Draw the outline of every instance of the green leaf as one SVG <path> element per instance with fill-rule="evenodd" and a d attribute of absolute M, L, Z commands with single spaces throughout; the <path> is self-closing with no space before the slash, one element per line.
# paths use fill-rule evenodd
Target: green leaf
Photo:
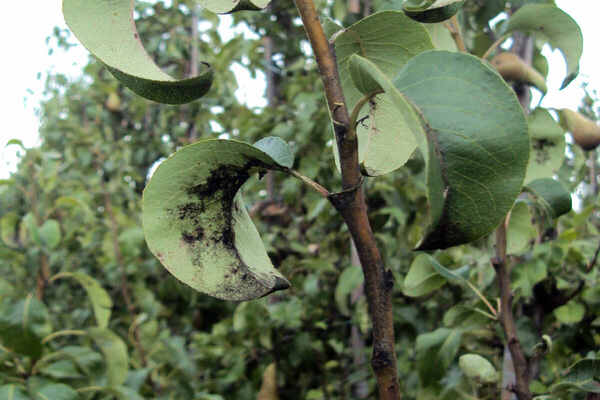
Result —
<path fill-rule="evenodd" d="M 100 328 L 92 328 L 88 330 L 88 335 L 92 338 L 103 354 L 105 359 L 108 385 L 113 387 L 120 386 L 126 380 L 128 373 L 128 356 L 127 347 L 120 337 L 108 329 Z"/>
<path fill-rule="evenodd" d="M 348 297 L 357 287 L 363 283 L 364 279 L 362 270 L 360 266 L 351 265 L 345 269 L 339 276 L 334 295 L 339 312 L 346 316 L 350 316 L 351 312 L 348 307 Z"/>
<path fill-rule="evenodd" d="M 442 287 L 446 282 L 446 278 L 440 275 L 436 269 L 432 266 L 437 262 L 430 256 L 426 254 L 419 254 L 413 261 L 410 267 L 409 271 L 404 280 L 403 289 L 404 294 L 411 297 L 417 297 L 426 295 Z"/>
<path fill-rule="evenodd" d="M 585 314 L 585 306 L 578 302 L 572 300 L 566 304 L 555 309 L 553 313 L 559 322 L 570 325 L 578 323 L 582 320 Z"/>
<path fill-rule="evenodd" d="M 570 389 L 574 389 L 578 391 L 594 393 L 600 393 L 600 360 L 596 359 L 583 359 L 570 366 L 565 376 L 550 388 L 551 393 L 559 392 Z"/>
<path fill-rule="evenodd" d="M 60 244 L 61 238 L 61 232 L 59 223 L 56 220 L 50 219 L 45 221 L 43 225 L 38 229 L 39 235 L 43 244 L 49 249 L 54 249 Z"/>
<path fill-rule="evenodd" d="M 264 296 L 274 291 L 289 288 L 289 282 L 273 267 L 258 233 L 248 214 L 239 190 L 253 172 L 269 169 L 282 170 L 281 166 L 266 153 L 248 144 L 231 140 L 204 140 L 182 148 L 159 166 L 144 191 L 143 204 L 143 221 L 146 240 L 151 251 L 176 278 L 197 290 L 218 298 L 233 300 L 246 300 Z"/>
<path fill-rule="evenodd" d="M 67 346 L 60 349 L 60 353 L 65 355 L 68 359 L 72 361 L 77 365 L 80 370 L 89 375 L 91 371 L 102 366 L 102 356 L 98 352 L 94 351 L 89 347 L 75 346 Z"/>
<path fill-rule="evenodd" d="M 407 16 L 421 23 L 436 23 L 444 21 L 452 17 L 459 11 L 465 0 L 406 0 L 403 4 L 403 9 Z"/>
<path fill-rule="evenodd" d="M 210 11 L 215 13 L 222 14 L 245 10 L 249 10 L 254 11 L 263 9 L 269 4 L 270 0 L 199 0 L 200 5 Z"/>
<path fill-rule="evenodd" d="M 533 259 L 520 264 L 513 269 L 513 285 L 515 292 L 520 289 L 520 294 L 529 299 L 533 293 L 532 291 L 534 286 L 545 279 L 548 275 L 547 266 L 545 262 L 539 259 Z"/>
<path fill-rule="evenodd" d="M 396 75 L 408 60 L 420 53 L 434 48 L 427 30 L 422 25 L 412 20 L 399 11 L 386 11 L 374 14 L 361 20 L 348 28 L 335 39 L 335 46 L 343 91 L 349 110 L 353 110 L 363 95 L 352 78 L 350 71 L 350 57 L 354 54 L 358 54 L 374 63 L 390 78 Z M 386 93 L 377 96 L 361 108 L 357 130 L 359 145 L 359 160 L 366 174 L 373 176 L 382 175 L 393 171 L 404 165 L 416 148 L 414 136 L 406 133 L 406 122 L 395 111 Z M 338 150 L 334 150 L 335 162 L 339 164 Z M 402 38 L 402 45 L 398 45 L 397 38 Z M 370 92 L 368 87 L 363 87 L 363 91 Z"/>
<path fill-rule="evenodd" d="M 40 379 L 29 379 L 29 392 L 34 400 L 76 400 L 80 398 L 78 393 L 72 388 L 64 384 L 47 381 Z"/>
<path fill-rule="evenodd" d="M 526 184 L 536 179 L 552 177 L 561 167 L 565 157 L 565 144 L 564 131 L 545 108 L 537 108 L 528 115 L 529 134 L 531 139 L 530 158 L 525 180 Z"/>
<path fill-rule="evenodd" d="M 0 304 L 0 340 L 4 346 L 17 353 L 29 356 L 35 359 L 40 358 L 42 351 L 42 338 L 50 334 L 52 329 L 49 321 L 49 317 L 46 306 L 31 295 L 26 298 L 15 302 L 4 302 Z"/>
<path fill-rule="evenodd" d="M 281 166 L 287 168 L 292 168 L 294 161 L 294 156 L 289 145 L 285 141 L 278 137 L 270 136 L 272 137 L 266 137 L 256 142 L 253 146 L 261 150 L 268 155 Z"/>
<path fill-rule="evenodd" d="M 340 31 L 344 29 L 344 27 L 343 26 L 339 24 L 331 18 L 326 16 L 322 17 L 322 23 L 325 34 L 327 38 L 331 38 L 333 35 Z"/>
<path fill-rule="evenodd" d="M 107 328 L 110 317 L 113 304 L 111 297 L 105 289 L 101 286 L 99 282 L 88 275 L 80 272 L 70 273 L 66 272 L 58 274 L 56 278 L 61 278 L 65 277 L 74 279 L 83 286 L 92 304 L 98 327 L 103 328 Z"/>
<path fill-rule="evenodd" d="M 457 354 L 461 344 L 463 331 L 459 329 L 438 328 L 435 331 L 419 335 L 416 341 L 416 349 L 419 373 L 425 387 L 432 384 L 441 378 L 452 362 Z"/>
<path fill-rule="evenodd" d="M 5 146 L 6 147 L 10 146 L 11 145 L 16 145 L 20 147 L 24 150 L 26 150 L 26 149 L 22 141 L 18 139 L 11 139 L 9 140 L 8 140 Z"/>
<path fill-rule="evenodd" d="M 514 93 L 496 73 L 478 59 L 468 55 L 443 51 L 431 51 L 419 55 L 410 60 L 400 72 L 393 84 L 373 63 L 356 55 L 352 57 L 354 77 L 361 74 L 369 75 L 378 82 L 395 104 L 397 113 L 404 118 L 414 135 L 427 162 L 427 185 L 430 208 L 430 228 L 417 249 L 426 250 L 448 247 L 473 241 L 491 232 L 508 212 L 520 192 L 528 161 L 529 143 L 527 128 L 522 110 Z M 408 101 L 416 108 L 411 108 Z"/>
<path fill-rule="evenodd" d="M 42 247 L 44 244 L 39 234 L 39 229 L 34 215 L 30 211 L 22 218 L 21 224 L 24 230 L 24 240 L 31 240 Z"/>
<path fill-rule="evenodd" d="M 18 240 L 18 230 L 19 216 L 13 212 L 5 213 L 0 220 L 0 234 L 3 242 L 8 246 L 14 248 L 19 248 L 20 244 Z"/>
<path fill-rule="evenodd" d="M 47 376 L 57 379 L 72 378 L 81 378 L 82 376 L 79 372 L 74 362 L 70 360 L 60 360 L 53 363 L 47 365 L 40 369 L 40 373 Z"/>
<path fill-rule="evenodd" d="M 570 194 L 561 183 L 551 178 L 542 178 L 529 183 L 525 186 L 525 190 L 534 195 L 541 207 L 549 213 L 552 218 L 556 218 L 571 211 L 572 207 L 571 196 Z"/>
<path fill-rule="evenodd" d="M 530 247 L 532 241 L 536 236 L 536 231 L 532 221 L 532 215 L 528 206 L 524 201 L 517 201 L 510 213 L 509 223 L 507 229 L 507 253 L 512 254 L 518 254 L 524 251 Z"/>
<path fill-rule="evenodd" d="M 552 5 L 542 4 L 528 4 L 520 8 L 517 12 L 512 15 L 507 24 L 505 33 L 509 33 L 515 31 L 521 31 L 527 33 L 531 33 L 544 40 L 548 41 L 553 48 L 558 48 L 563 53 L 567 66 L 567 75 L 562 84 L 561 89 L 565 88 L 569 83 L 575 79 L 579 71 L 579 64 L 583 48 L 583 39 L 580 27 L 569 15 L 557 7 Z"/>
<path fill-rule="evenodd" d="M 117 386 L 119 387 L 107 388 L 103 389 L 103 392 L 108 393 L 116 397 L 117 400 L 144 400 L 144 398 L 136 391 L 127 387 L 123 386 Z"/>
<path fill-rule="evenodd" d="M 427 30 L 436 49 L 450 51 L 454 52 L 458 51 L 457 45 L 450 32 L 444 23 L 431 23 L 424 25 Z"/>
<path fill-rule="evenodd" d="M 112 74 L 126 86 L 141 96 L 161 103 L 174 104 L 186 103 L 202 97 L 210 88 L 212 81 L 212 70 L 206 64 L 202 64 L 199 76 L 190 79 L 176 80 L 165 73 L 153 62 L 140 41 L 133 19 L 134 0 L 89 1 L 85 0 L 63 0 L 63 12 L 67 25 L 84 46 L 110 70 Z M 215 3 L 225 3 L 219 0 Z"/>
<path fill-rule="evenodd" d="M 487 383 L 494 383 L 498 381 L 499 376 L 495 368 L 488 360 L 477 354 L 465 354 L 459 358 L 459 365 L 464 374 L 468 377 L 478 382 Z"/>
<path fill-rule="evenodd" d="M 30 400 L 30 398 L 24 390 L 14 384 L 10 384 L 6 385 L 0 386 L 0 399 L 7 400 Z"/>

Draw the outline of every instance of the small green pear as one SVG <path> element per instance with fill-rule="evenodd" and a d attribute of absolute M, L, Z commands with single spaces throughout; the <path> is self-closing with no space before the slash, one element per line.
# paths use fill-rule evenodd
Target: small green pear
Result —
<path fill-rule="evenodd" d="M 105 106 L 111 111 L 115 112 L 120 110 L 121 105 L 121 101 L 119 95 L 115 92 L 111 92 L 108 97 L 105 103 Z"/>
<path fill-rule="evenodd" d="M 582 149 L 587 151 L 595 149 L 600 143 L 600 127 L 593 121 L 579 113 L 568 109 L 562 109 L 560 112 L 560 122 L 564 129 L 570 132 L 574 140 Z"/>
<path fill-rule="evenodd" d="M 533 85 L 545 94 L 547 91 L 547 87 L 545 79 L 539 72 L 525 62 L 517 55 L 511 52 L 502 52 L 494 57 L 491 61 L 491 63 L 506 81 L 524 82 Z"/>

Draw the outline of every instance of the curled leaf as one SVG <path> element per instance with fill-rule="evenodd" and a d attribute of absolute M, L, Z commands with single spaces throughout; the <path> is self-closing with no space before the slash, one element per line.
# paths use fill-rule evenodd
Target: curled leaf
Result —
<path fill-rule="evenodd" d="M 214 13 L 223 14 L 246 10 L 255 11 L 263 9 L 269 4 L 270 0 L 200 0 L 199 2 L 201 6 Z"/>
<path fill-rule="evenodd" d="M 488 360 L 481 356 L 476 354 L 465 354 L 459 358 L 459 365 L 461 369 L 466 376 L 478 382 L 485 383 L 493 383 L 497 382 L 499 377 L 497 372 L 493 365 Z"/>
<path fill-rule="evenodd" d="M 248 214 L 239 190 L 252 173 L 269 169 L 282 170 L 288 169 L 263 151 L 249 144 L 231 140 L 204 140 L 182 148 L 159 166 L 145 189 L 143 199 L 143 224 L 147 243 L 151 251 L 176 278 L 197 290 L 218 298 L 237 301 L 253 299 L 290 287 L 289 282 L 273 267 L 258 233 Z"/>
<path fill-rule="evenodd" d="M 548 41 L 553 48 L 558 48 L 562 52 L 567 64 L 567 75 L 562 84 L 561 89 L 566 87 L 569 83 L 575 79 L 579 71 L 579 64 L 583 49 L 583 39 L 581 30 L 577 23 L 566 13 L 554 5 L 544 4 L 526 4 L 511 16 L 506 27 L 505 33 L 516 31 L 535 34 L 539 38 Z"/>
<path fill-rule="evenodd" d="M 551 178 L 543 178 L 532 181 L 525 186 L 526 191 L 534 195 L 539 206 L 552 218 L 556 218 L 571 211 L 572 205 L 571 195 L 561 183 Z"/>
<path fill-rule="evenodd" d="M 343 91 L 349 110 L 353 110 L 363 96 L 370 93 L 378 87 L 366 74 L 362 80 L 353 79 L 350 60 L 352 55 L 357 54 L 369 60 L 382 70 L 391 79 L 414 56 L 424 51 L 434 49 L 431 38 L 424 26 L 410 19 L 400 11 L 383 11 L 367 17 L 347 28 L 335 38 L 335 46 Z M 406 129 L 406 121 L 395 111 L 388 94 L 379 94 L 363 105 L 358 115 L 357 133 L 359 145 L 359 161 L 365 174 L 375 176 L 390 173 L 405 164 L 416 148 L 414 136 Z M 334 151 L 336 163 L 339 163 L 338 150 Z M 398 38 L 402 38 L 402 45 L 398 45 Z"/>
<path fill-rule="evenodd" d="M 569 132 L 570 132 L 575 142 L 584 150 L 594 150 L 600 143 L 600 127 L 593 121 L 579 113 L 568 109 L 563 109 L 559 111 L 560 117 L 560 124 Z"/>
<path fill-rule="evenodd" d="M 523 82 L 534 86 L 539 89 L 542 93 L 546 94 L 547 90 L 547 87 L 545 79 L 539 72 L 525 62 L 517 55 L 511 52 L 502 52 L 495 56 L 491 61 L 491 63 L 505 80 L 510 81 Z"/>
<path fill-rule="evenodd" d="M 141 43 L 133 18 L 134 0 L 89 1 L 85 0 L 63 0 L 63 13 L 67 24 L 74 34 L 91 53 L 102 62 L 120 82 L 141 96 L 160 103 L 179 104 L 190 102 L 203 96 L 210 88 L 212 81 L 212 69 L 206 64 L 202 64 L 199 75 L 189 79 L 177 80 L 165 73 L 153 62 Z"/>
<path fill-rule="evenodd" d="M 461 8 L 465 0 L 407 0 L 403 3 L 402 8 L 406 15 L 415 20 L 422 23 L 436 23 L 444 21 L 455 15 Z"/>
<path fill-rule="evenodd" d="M 371 75 L 395 104 L 398 115 L 403 117 L 416 139 L 427 163 L 427 189 L 430 208 L 430 228 L 417 249 L 422 250 L 445 248 L 475 240 L 492 231 L 511 208 L 521 189 L 529 158 L 529 140 L 526 122 L 521 108 L 515 95 L 498 74 L 473 56 L 443 51 L 431 51 L 416 55 L 402 69 L 392 83 L 379 68 L 367 59 L 354 55 L 352 60 L 358 73 Z"/>

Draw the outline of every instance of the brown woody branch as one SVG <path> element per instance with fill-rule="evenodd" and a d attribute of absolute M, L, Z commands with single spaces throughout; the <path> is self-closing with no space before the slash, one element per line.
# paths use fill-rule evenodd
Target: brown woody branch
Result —
<path fill-rule="evenodd" d="M 529 389 L 529 372 L 528 363 L 517 335 L 517 331 L 512 308 L 513 293 L 511 288 L 510 275 L 510 267 L 507 260 L 506 243 L 506 226 L 507 220 L 504 219 L 496 231 L 496 255 L 492 260 L 492 264 L 496 272 L 500 295 L 500 307 L 499 320 L 501 323 L 506 337 L 507 345 L 510 351 L 515 373 L 516 383 L 514 387 L 510 388 L 517 396 L 519 400 L 532 400 L 532 395 Z"/>
<path fill-rule="evenodd" d="M 373 325 L 373 353 L 371 363 L 377 379 L 379 400 L 396 400 L 400 398 L 394 347 L 395 342 L 394 335 L 392 307 L 392 290 L 394 282 L 392 272 L 385 268 L 368 219 L 365 199 L 361 188 L 362 180 L 358 160 L 358 145 L 354 126 L 351 125 L 340 82 L 335 54 L 324 33 L 313 0 L 294 0 L 301 17 L 315 56 L 323 83 L 328 106 L 332 117 L 340 159 L 343 192 L 328 196 L 331 202 L 345 220 L 356 246 L 365 278 L 365 289 L 369 308 L 369 312 Z"/>

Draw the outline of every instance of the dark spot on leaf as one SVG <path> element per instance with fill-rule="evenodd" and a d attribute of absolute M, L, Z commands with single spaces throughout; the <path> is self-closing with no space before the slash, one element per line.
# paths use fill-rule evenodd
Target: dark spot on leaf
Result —
<path fill-rule="evenodd" d="M 136 39 L 140 38 L 139 37 L 138 33 L 134 33 L 134 38 Z"/>
<path fill-rule="evenodd" d="M 534 140 L 532 146 L 535 151 L 535 159 L 536 163 L 541 164 L 548 161 L 550 159 L 549 150 L 548 148 L 555 146 L 555 143 L 546 139 L 541 139 L 537 140 Z"/>
<path fill-rule="evenodd" d="M 190 232 L 183 232 L 182 234 L 182 238 L 186 243 L 191 244 L 202 240 L 204 236 L 204 229 L 200 226 L 198 226 L 194 231 Z"/>
<path fill-rule="evenodd" d="M 199 214 L 205 211 L 204 202 L 197 203 L 191 202 L 179 206 L 177 209 L 177 215 L 179 220 L 192 219 Z"/>

